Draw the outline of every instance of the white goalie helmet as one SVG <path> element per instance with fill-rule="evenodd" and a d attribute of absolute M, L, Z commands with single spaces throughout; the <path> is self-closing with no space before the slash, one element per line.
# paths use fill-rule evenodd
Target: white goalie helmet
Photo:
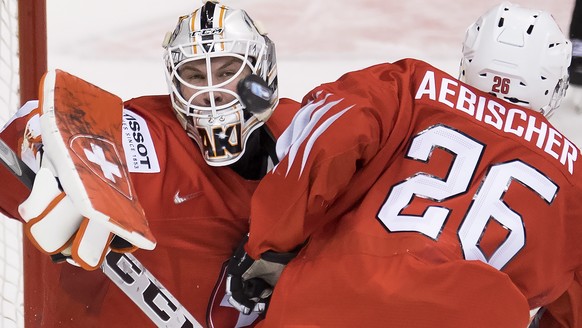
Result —
<path fill-rule="evenodd" d="M 515 104 L 538 111 L 547 117 L 559 106 L 568 86 L 568 70 L 571 60 L 571 44 L 566 38 L 551 15 L 545 11 L 523 8 L 508 2 L 504 2 L 488 11 L 467 29 L 463 45 L 463 54 L 460 67 L 460 80 Z"/>
<path fill-rule="evenodd" d="M 232 164 L 242 157 L 245 151 L 245 146 L 251 133 L 265 123 L 265 118 L 259 119 L 246 110 L 236 90 L 232 85 L 250 73 L 255 74 L 264 80 L 272 91 L 276 100 L 278 90 L 275 49 L 274 44 L 257 26 L 245 11 L 231 8 L 214 1 L 207 1 L 204 5 L 189 15 L 180 17 L 175 30 L 164 39 L 166 74 L 172 105 L 182 125 L 189 135 L 198 145 L 207 163 L 212 166 L 224 166 Z M 216 65 L 213 73 L 213 64 L 221 60 L 227 61 L 229 66 L 227 74 L 217 73 Z M 195 73 L 186 67 L 197 64 Z M 275 101 L 269 111 L 272 112 L 279 102 Z M 193 79 L 204 83 L 193 83 Z M 220 78 L 215 77 L 220 74 Z"/>

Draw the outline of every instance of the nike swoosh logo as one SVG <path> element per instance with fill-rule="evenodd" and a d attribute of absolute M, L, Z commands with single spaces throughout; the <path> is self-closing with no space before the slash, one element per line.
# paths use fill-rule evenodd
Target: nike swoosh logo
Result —
<path fill-rule="evenodd" d="M 192 199 L 201 195 L 202 193 L 201 191 L 194 193 L 189 194 L 182 196 L 180 195 L 180 191 L 177 191 L 174 196 L 174 200 L 173 198 L 175 204 L 180 204 Z"/>

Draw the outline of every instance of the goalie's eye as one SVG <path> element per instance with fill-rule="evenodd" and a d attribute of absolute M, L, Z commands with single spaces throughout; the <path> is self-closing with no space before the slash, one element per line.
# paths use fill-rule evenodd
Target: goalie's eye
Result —
<path fill-rule="evenodd" d="M 234 76 L 237 72 L 237 70 L 235 69 L 226 69 L 218 72 L 218 76 L 221 77 L 230 77 Z"/>
<path fill-rule="evenodd" d="M 197 69 L 188 67 L 184 67 L 184 68 L 180 70 L 180 77 L 185 81 L 190 84 L 198 86 L 206 84 L 207 78 L 206 74 L 201 71 Z"/>

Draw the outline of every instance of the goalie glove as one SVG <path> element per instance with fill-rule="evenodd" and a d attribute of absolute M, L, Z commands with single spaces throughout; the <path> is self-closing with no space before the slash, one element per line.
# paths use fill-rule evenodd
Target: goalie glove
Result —
<path fill-rule="evenodd" d="M 114 236 L 106 226 L 98 221 L 83 217 L 70 198 L 60 188 L 58 182 L 48 161 L 43 161 L 41 168 L 36 175 L 30 195 L 18 208 L 19 213 L 25 222 L 24 229 L 26 235 L 36 248 L 49 255 L 56 255 L 53 260 L 60 258 L 70 263 L 81 267 L 87 270 L 93 270 L 99 267 L 110 248 L 118 252 L 134 251 L 136 247 L 120 238 L 115 238 L 116 242 L 112 243 Z"/>
<path fill-rule="evenodd" d="M 241 313 L 247 315 L 253 312 L 264 312 L 268 305 L 274 287 L 287 263 L 297 255 L 297 252 L 281 253 L 269 251 L 262 254 L 260 259 L 255 260 L 243 249 L 249 237 L 245 237 L 229 261 L 227 268 L 226 293 L 229 297 L 228 302 Z"/>
<path fill-rule="evenodd" d="M 25 222 L 25 233 L 38 249 L 50 255 L 65 252 L 64 256 L 70 255 L 74 262 L 85 269 L 92 270 L 99 267 L 109 249 L 114 234 L 127 242 L 122 243 L 120 251 L 130 251 L 136 248 L 152 250 L 156 243 L 147 223 L 144 212 L 135 195 L 122 154 L 121 129 L 121 114 L 123 104 L 120 98 L 65 72 L 57 70 L 46 73 L 41 83 L 41 109 L 40 124 L 43 147 L 40 168 L 34 181 L 30 196 L 17 209 Z"/>

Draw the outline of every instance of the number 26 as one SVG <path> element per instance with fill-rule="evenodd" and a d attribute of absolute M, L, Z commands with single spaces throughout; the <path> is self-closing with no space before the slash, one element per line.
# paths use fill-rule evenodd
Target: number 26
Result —
<path fill-rule="evenodd" d="M 496 93 L 508 94 L 509 93 L 510 83 L 510 79 L 506 78 L 502 78 L 499 76 L 495 76 L 494 75 L 493 80 L 494 83 L 492 87 L 492 91 Z"/>
<path fill-rule="evenodd" d="M 388 196 L 377 215 L 381 223 L 391 232 L 415 231 L 437 240 L 451 210 L 437 204 L 445 200 L 465 193 L 468 189 L 484 149 L 483 145 L 464 134 L 443 125 L 436 125 L 415 136 L 407 155 L 413 160 L 428 161 L 435 146 L 455 154 L 449 173 L 444 180 L 422 172 L 408 178 L 392 187 Z M 503 268 L 525 245 L 525 229 L 521 215 L 512 210 L 503 200 L 503 196 L 512 183 L 518 181 L 543 198 L 546 202 L 551 203 L 557 192 L 557 186 L 539 171 L 518 159 L 508 162 L 491 165 L 478 190 L 473 196 L 471 205 L 465 214 L 457 233 L 466 260 L 480 260 L 498 269 Z M 486 228 L 489 218 L 493 218 L 510 230 L 508 236 L 497 248 L 488 259 L 478 246 L 479 240 Z M 422 215 L 418 216 L 401 214 L 403 209 L 410 203 L 415 196 L 433 200 L 435 205 L 428 206 Z"/>

